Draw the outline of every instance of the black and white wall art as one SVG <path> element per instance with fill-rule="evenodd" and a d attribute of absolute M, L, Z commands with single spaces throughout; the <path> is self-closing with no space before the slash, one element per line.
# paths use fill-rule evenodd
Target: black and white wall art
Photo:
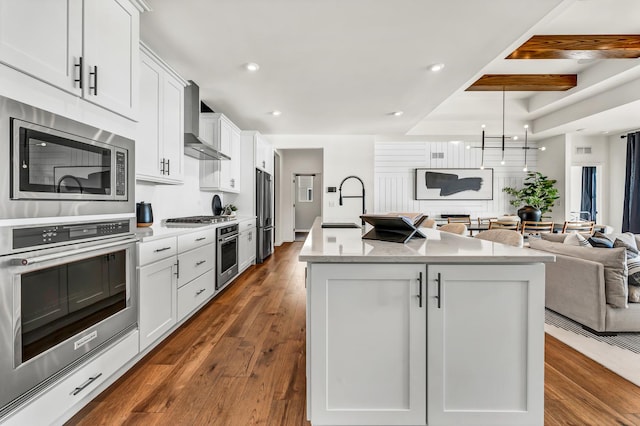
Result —
<path fill-rule="evenodd" d="M 482 169 L 437 169 L 417 168 L 415 171 L 415 200 L 493 200 L 493 169 L 488 168 Z"/>

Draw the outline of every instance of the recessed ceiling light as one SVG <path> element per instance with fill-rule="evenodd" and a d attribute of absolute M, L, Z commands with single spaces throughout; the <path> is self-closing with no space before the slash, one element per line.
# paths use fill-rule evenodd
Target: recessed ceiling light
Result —
<path fill-rule="evenodd" d="M 438 64 L 434 64 L 429 67 L 430 71 L 434 72 L 438 72 L 442 70 L 445 66 L 443 63 L 436 63 Z"/>
<path fill-rule="evenodd" d="M 279 116 L 283 113 L 282 112 L 278 110 L 275 110 L 270 113 L 270 114 L 274 116 Z"/>
<path fill-rule="evenodd" d="M 258 71 L 260 67 L 259 66 L 257 63 L 253 63 L 253 62 L 251 63 L 247 63 L 245 66 L 245 68 L 249 71 L 253 72 Z"/>
<path fill-rule="evenodd" d="M 391 115 L 395 116 L 399 116 L 403 115 L 404 112 L 402 111 L 394 111 L 396 112 L 392 112 Z"/>

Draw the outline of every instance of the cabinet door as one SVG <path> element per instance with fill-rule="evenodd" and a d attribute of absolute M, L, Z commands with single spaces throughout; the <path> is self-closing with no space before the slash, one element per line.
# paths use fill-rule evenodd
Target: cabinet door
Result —
<path fill-rule="evenodd" d="M 83 88 L 84 97 L 88 100 L 127 117 L 133 117 L 137 112 L 137 88 L 139 73 L 139 11 L 127 0 L 86 0 L 84 4 L 84 65 L 85 80 Z"/>
<path fill-rule="evenodd" d="M 429 425 L 470 425 L 485 424 L 498 425 L 543 424 L 544 362 L 544 265 L 428 265 L 428 274 L 428 397 Z"/>
<path fill-rule="evenodd" d="M 239 271 L 241 272 L 248 268 L 251 264 L 255 257 L 255 251 L 256 247 L 255 234 L 256 228 L 250 228 L 239 233 L 239 242 L 238 257 Z"/>
<path fill-rule="evenodd" d="M 236 193 L 240 192 L 240 144 L 241 142 L 240 131 L 235 128 L 230 128 L 227 137 L 228 135 L 230 141 L 227 153 L 231 158 L 231 160 L 220 160 L 220 189 L 226 192 L 232 192 Z"/>
<path fill-rule="evenodd" d="M 140 77 L 140 106 L 139 121 L 137 126 L 138 132 L 138 137 L 135 144 L 136 152 L 136 175 L 141 178 L 150 177 L 161 177 L 160 131 L 161 113 L 160 106 L 161 98 L 162 72 L 152 59 L 143 54 L 141 58 Z"/>
<path fill-rule="evenodd" d="M 80 74 L 80 68 L 75 66 L 82 55 L 82 0 L 51 0 L 35 2 L 31 1 L 0 0 L 0 61 L 10 66 L 79 96 L 81 94 L 80 85 L 74 81 Z"/>
<path fill-rule="evenodd" d="M 184 108 L 184 88 L 181 83 L 168 76 L 165 76 L 162 107 L 163 111 L 162 120 L 163 157 L 167 163 L 166 169 L 168 178 L 175 181 L 183 181 L 184 118 L 183 114 Z"/>
<path fill-rule="evenodd" d="M 144 349 L 170 329 L 176 323 L 177 313 L 177 281 L 175 267 L 176 259 L 172 257 L 167 259 L 139 268 L 139 314 L 140 348 Z"/>
<path fill-rule="evenodd" d="M 311 328 L 307 330 L 311 351 L 307 359 L 310 364 L 310 392 L 311 404 L 310 417 L 312 424 L 373 425 L 426 425 L 426 302 L 419 297 L 424 289 L 422 281 L 426 274 L 426 265 L 310 264 L 311 279 L 308 288 L 308 306 Z"/>

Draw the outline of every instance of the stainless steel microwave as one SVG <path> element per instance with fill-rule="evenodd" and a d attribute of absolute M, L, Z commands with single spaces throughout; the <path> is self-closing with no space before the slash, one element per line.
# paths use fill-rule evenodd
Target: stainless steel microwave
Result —
<path fill-rule="evenodd" d="M 0 175 L 0 219 L 134 213 L 134 194 L 134 141 L 124 137 L 0 96 L 0 161 L 4 166 Z"/>

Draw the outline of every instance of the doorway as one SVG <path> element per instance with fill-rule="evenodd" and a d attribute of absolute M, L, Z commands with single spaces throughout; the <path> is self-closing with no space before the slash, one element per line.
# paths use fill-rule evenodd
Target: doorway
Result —
<path fill-rule="evenodd" d="M 322 214 L 321 190 L 322 186 L 322 178 L 321 173 L 295 173 L 293 177 L 293 190 L 294 228 L 295 240 L 300 241 L 305 239 L 311 228 L 315 219 Z"/>
<path fill-rule="evenodd" d="M 588 220 L 597 222 L 601 221 L 600 212 L 602 212 L 603 189 L 602 178 L 603 174 L 601 165 L 582 165 L 571 167 L 571 186 L 570 209 L 570 215 L 569 220 Z"/>

